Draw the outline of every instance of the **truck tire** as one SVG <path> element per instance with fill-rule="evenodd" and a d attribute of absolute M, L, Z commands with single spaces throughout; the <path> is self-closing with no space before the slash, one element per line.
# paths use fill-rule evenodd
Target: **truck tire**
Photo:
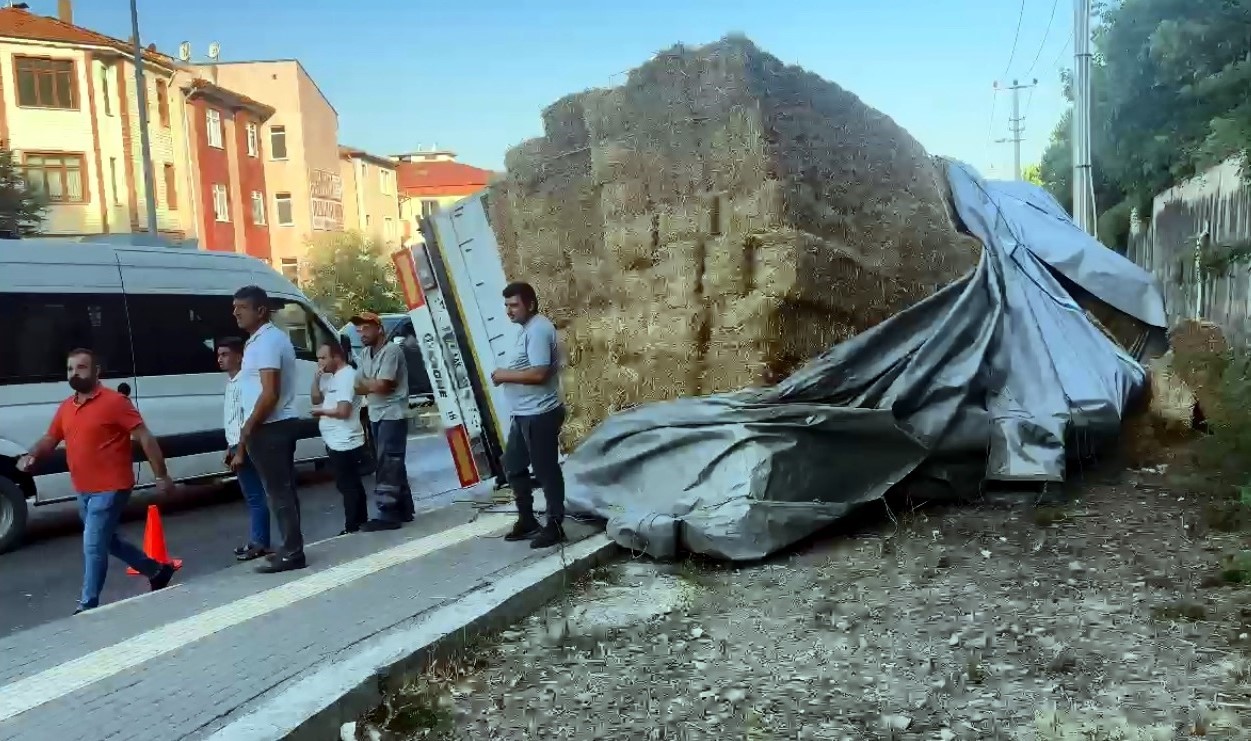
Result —
<path fill-rule="evenodd" d="M 0 554 L 12 550 L 20 544 L 25 531 L 28 513 L 26 498 L 24 493 L 17 483 L 6 477 L 0 475 Z"/>

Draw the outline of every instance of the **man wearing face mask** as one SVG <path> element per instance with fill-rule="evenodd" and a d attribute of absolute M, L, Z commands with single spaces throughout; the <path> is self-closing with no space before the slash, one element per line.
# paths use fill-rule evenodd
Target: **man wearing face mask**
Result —
<path fill-rule="evenodd" d="M 135 482 L 132 440 L 140 445 L 156 478 L 156 491 L 163 496 L 173 489 L 160 448 L 127 396 L 99 384 L 100 368 L 94 353 L 87 349 L 74 349 L 67 356 L 67 379 L 74 393 L 60 405 L 47 432 L 17 464 L 20 471 L 30 472 L 63 442 L 72 485 L 77 493 L 79 513 L 83 524 L 84 580 L 81 598 L 75 614 L 97 607 L 107 573 L 109 554 L 113 555 L 148 578 L 152 592 L 166 587 L 174 576 L 175 566 L 157 562 L 117 535 L 117 528 Z"/>

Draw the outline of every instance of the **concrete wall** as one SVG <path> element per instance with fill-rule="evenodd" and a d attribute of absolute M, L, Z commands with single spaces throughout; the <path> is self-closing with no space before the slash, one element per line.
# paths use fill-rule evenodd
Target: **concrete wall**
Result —
<path fill-rule="evenodd" d="M 437 195 L 407 196 L 402 197 L 399 204 L 401 225 L 399 230 L 404 247 L 424 243 L 421 231 L 421 222 L 423 211 L 422 201 L 435 201 L 441 211 L 468 196 L 463 194 L 455 195 Z"/>
<path fill-rule="evenodd" d="M 229 114 L 201 97 L 190 101 L 190 120 L 193 131 L 197 161 L 200 224 L 199 233 L 202 249 L 231 252 L 236 251 L 235 230 L 232 223 L 217 221 L 214 205 L 214 186 L 225 186 L 233 208 L 238 202 L 238 195 L 232 184 L 230 155 L 226 147 L 230 140 L 227 136 Z M 209 129 L 208 113 L 211 109 L 219 112 L 223 147 L 210 146 L 208 133 Z"/>
<path fill-rule="evenodd" d="M 1205 271 L 1200 264 L 1204 255 L 1220 254 L 1229 246 L 1251 242 L 1251 194 L 1240 159 L 1231 159 L 1158 195 L 1154 198 L 1150 222 L 1143 228 L 1132 229 L 1127 256 L 1156 275 L 1163 287 L 1170 322 L 1185 318 L 1204 318 L 1219 324 L 1232 341 L 1251 342 L 1251 265 L 1234 263 L 1222 271 Z"/>
<path fill-rule="evenodd" d="M 344 184 L 344 228 L 358 231 L 370 238 L 377 240 L 389 249 L 399 248 L 403 229 L 401 221 L 399 200 L 396 188 L 395 169 L 365 158 L 345 155 L 341 160 L 340 169 Z"/>
<path fill-rule="evenodd" d="M 265 177 L 263 137 L 264 125 L 254 113 L 239 111 L 233 117 L 235 132 L 235 162 L 241 196 L 240 221 L 237 237 L 247 254 L 266 260 L 272 259 L 269 225 L 272 219 L 272 208 Z M 264 206 L 264 223 L 255 223 L 252 202 L 254 193 L 258 194 Z M 257 156 L 249 156 L 247 146 L 249 125 L 255 126 L 257 131 Z"/>
<path fill-rule="evenodd" d="M 303 258 L 314 235 L 314 209 L 318 210 L 324 223 L 327 212 L 338 217 L 337 227 L 327 231 L 342 230 L 342 194 L 332 192 L 334 182 L 341 183 L 337 137 L 337 115 L 299 64 L 292 60 L 279 61 L 229 63 L 197 66 L 198 73 L 212 82 L 275 108 L 275 113 L 261 129 L 261 145 L 268 202 L 267 214 L 273 263 L 278 266 L 283 258 Z M 276 200 L 277 194 L 291 194 L 293 223 L 286 225 L 279 224 Z M 287 158 L 275 159 L 272 149 L 272 134 L 275 127 L 283 127 L 286 134 Z M 314 180 L 323 183 L 323 193 L 314 193 Z"/>
<path fill-rule="evenodd" d="M 183 221 L 177 209 L 171 209 L 163 171 L 165 164 L 172 164 L 179 175 L 179 182 L 186 182 L 188 174 L 182 116 L 178 115 L 181 94 L 172 83 L 172 74 L 145 64 L 145 81 L 148 109 L 150 147 L 154 179 L 158 231 L 170 233 L 181 233 Z M 115 64 L 125 86 L 125 114 L 121 117 L 126 128 L 123 132 L 123 149 L 129 149 L 128 166 L 133 168 L 135 202 L 132 212 L 137 220 L 137 232 L 147 229 L 147 206 L 145 194 L 145 169 L 143 164 L 137 88 L 135 82 L 133 61 L 123 60 Z M 168 120 L 163 122 L 160 116 L 160 99 L 158 88 L 166 89 Z"/>
<path fill-rule="evenodd" d="M 0 90 L 2 94 L 4 134 L 20 163 L 29 152 L 51 152 L 80 155 L 86 168 L 83 174 L 84 200 L 80 203 L 50 205 L 45 214 L 44 231 L 49 234 L 66 235 L 103 232 L 103 217 L 100 188 L 100 167 L 97 162 L 92 110 L 97 98 L 89 88 L 89 70 L 93 67 L 86 52 L 72 48 L 11 43 L 1 43 L 0 48 Z M 74 110 L 28 108 L 19 106 L 16 84 L 15 56 L 29 56 L 72 60 L 75 65 L 78 107 Z"/>

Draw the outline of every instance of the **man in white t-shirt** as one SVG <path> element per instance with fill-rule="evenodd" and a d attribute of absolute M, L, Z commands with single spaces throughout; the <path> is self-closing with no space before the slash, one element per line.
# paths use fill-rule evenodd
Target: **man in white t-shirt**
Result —
<path fill-rule="evenodd" d="M 310 394 L 314 408 L 312 413 L 318 420 L 322 438 L 326 446 L 338 489 L 344 500 L 345 526 L 340 535 L 358 532 L 367 520 L 367 495 L 360 477 L 365 443 L 365 434 L 360 419 L 361 396 L 355 392 L 356 372 L 347 362 L 342 347 L 335 343 L 326 342 L 317 349 L 318 367 Z"/>
<path fill-rule="evenodd" d="M 236 337 L 220 338 L 217 343 L 217 360 L 220 368 L 227 376 L 223 409 L 223 429 L 228 447 L 226 460 L 228 465 L 236 454 L 244 421 L 242 390 L 239 373 L 241 368 L 245 344 L 243 339 Z M 237 480 L 248 507 L 250 526 L 249 539 L 234 551 L 237 560 L 248 561 L 270 554 L 270 517 L 265 490 L 255 467 L 245 453 L 242 465 L 237 472 Z"/>
<path fill-rule="evenodd" d="M 240 471 L 246 456 L 257 467 L 277 523 L 282 542 L 276 553 L 257 569 L 263 573 L 278 573 L 306 567 L 299 505 L 294 472 L 294 458 L 299 429 L 299 419 L 296 403 L 296 356 L 290 337 L 270 321 L 271 306 L 267 292 L 256 286 L 246 286 L 234 294 L 233 313 L 239 327 L 248 333 L 239 377 L 245 419 L 231 467 Z"/>

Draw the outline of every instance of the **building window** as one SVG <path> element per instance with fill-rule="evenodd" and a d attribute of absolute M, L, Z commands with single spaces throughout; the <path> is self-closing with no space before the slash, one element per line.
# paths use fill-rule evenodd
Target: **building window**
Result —
<path fill-rule="evenodd" d="M 293 283 L 298 285 L 299 281 L 299 262 L 297 258 L 281 258 L 280 264 L 281 268 L 280 272 L 286 278 Z"/>
<path fill-rule="evenodd" d="M 261 226 L 266 225 L 265 204 L 263 194 L 258 191 L 251 191 L 252 216 L 253 224 Z"/>
<path fill-rule="evenodd" d="M 209 146 L 220 149 L 223 148 L 222 124 L 220 112 L 215 109 L 210 108 L 206 110 L 207 139 Z"/>
<path fill-rule="evenodd" d="M 371 226 L 371 216 L 367 214 L 364 221 L 365 225 L 367 229 Z"/>
<path fill-rule="evenodd" d="M 85 183 L 85 157 L 81 154 L 51 153 L 26 153 L 23 164 L 27 181 L 34 190 L 43 194 L 50 203 L 59 204 L 86 203 L 88 199 Z"/>
<path fill-rule="evenodd" d="M 30 107 L 77 110 L 79 106 L 76 84 L 75 63 L 71 60 L 63 60 L 14 56 L 18 91 L 18 106 Z"/>
<path fill-rule="evenodd" d="M 222 223 L 227 223 L 230 221 L 229 210 L 229 201 L 226 186 L 221 184 L 214 184 L 212 187 L 214 212 L 216 221 Z"/>
<path fill-rule="evenodd" d="M 109 84 L 109 74 L 112 68 L 105 64 L 100 71 L 100 95 L 102 102 L 105 115 L 109 116 L 113 116 L 113 111 L 112 102 Z"/>
<path fill-rule="evenodd" d="M 440 206 L 438 201 L 434 199 L 423 199 L 421 202 L 421 210 L 422 218 L 429 218 L 438 213 L 440 209 Z"/>
<path fill-rule="evenodd" d="M 168 83 L 163 80 L 157 80 L 155 84 L 158 110 L 158 119 L 162 127 L 167 128 L 171 127 L 168 88 Z"/>
<path fill-rule="evenodd" d="M 271 144 L 271 159 L 276 160 L 285 160 L 288 156 L 285 126 L 271 126 L 270 130 Z"/>
<path fill-rule="evenodd" d="M 394 195 L 394 172 L 386 169 L 380 169 L 380 186 L 382 194 L 387 195 Z"/>
<path fill-rule="evenodd" d="M 163 169 L 164 181 L 166 193 L 167 207 L 172 210 L 177 209 L 178 200 L 177 199 L 176 174 L 175 167 L 172 163 L 165 163 Z"/>
<path fill-rule="evenodd" d="M 247 155 L 254 158 L 258 156 L 258 144 L 259 134 L 257 124 L 250 122 L 246 126 L 246 137 Z"/>
<path fill-rule="evenodd" d="M 120 191 L 118 181 L 117 158 L 111 156 L 110 161 L 110 178 L 113 204 L 117 206 L 121 206 Z"/>
<path fill-rule="evenodd" d="M 386 241 L 390 242 L 395 239 L 395 226 L 392 218 L 388 217 L 384 219 L 384 237 Z"/>
<path fill-rule="evenodd" d="M 275 196 L 276 216 L 278 225 L 283 226 L 291 226 L 294 224 L 291 194 L 287 193 L 277 193 Z"/>

